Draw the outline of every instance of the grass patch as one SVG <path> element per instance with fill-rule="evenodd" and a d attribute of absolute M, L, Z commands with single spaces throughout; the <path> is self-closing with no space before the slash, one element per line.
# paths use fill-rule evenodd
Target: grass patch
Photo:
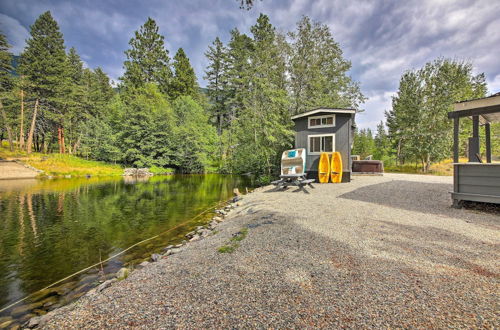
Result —
<path fill-rule="evenodd" d="M 240 245 L 234 244 L 232 245 L 225 245 L 219 248 L 218 247 L 218 252 L 221 253 L 231 253 L 235 251 L 235 249 Z"/>
<path fill-rule="evenodd" d="M 88 175 L 95 176 L 108 176 L 123 175 L 123 169 L 120 165 L 116 165 L 98 161 L 88 160 L 75 156 L 67 154 L 48 154 L 36 153 L 26 154 L 26 152 L 20 151 L 14 151 L 12 152 L 5 147 L 0 147 L 0 158 L 11 159 L 16 159 L 37 169 L 44 171 L 44 175 L 61 176 L 65 175 L 78 176 L 84 176 Z"/>
<path fill-rule="evenodd" d="M 243 228 L 243 229 L 234 235 L 233 236 L 231 239 L 232 242 L 237 242 L 241 241 L 247 236 L 248 232 L 248 228 Z"/>
<path fill-rule="evenodd" d="M 395 173 L 422 174 L 436 175 L 443 176 L 453 176 L 453 159 L 447 159 L 437 163 L 431 165 L 428 173 L 423 173 L 422 166 L 421 164 L 415 164 L 415 163 L 400 165 L 384 165 L 384 172 Z M 467 158 L 461 158 L 459 162 L 467 162 Z"/>
<path fill-rule="evenodd" d="M 153 166 L 149 168 L 149 171 L 154 174 L 157 175 L 173 174 L 175 171 L 175 169 L 171 168 L 166 168 L 155 166 Z"/>
<path fill-rule="evenodd" d="M 231 239 L 230 238 L 230 243 L 221 247 L 216 250 L 220 253 L 231 253 L 235 251 L 239 246 L 239 242 L 241 242 L 247 236 L 248 232 L 248 228 L 242 228 L 239 232 L 235 233 Z"/>

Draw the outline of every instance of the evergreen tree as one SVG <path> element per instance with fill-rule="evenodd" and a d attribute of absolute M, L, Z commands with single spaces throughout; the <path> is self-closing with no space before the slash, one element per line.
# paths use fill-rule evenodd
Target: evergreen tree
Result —
<path fill-rule="evenodd" d="M 0 111 L 1 119 L 3 122 L 3 126 L 6 130 L 9 142 L 9 147 L 12 152 L 13 148 L 13 133 L 9 119 L 5 110 L 2 98 L 4 97 L 5 92 L 12 88 L 12 78 L 10 73 L 12 69 L 11 62 L 11 54 L 9 51 L 10 47 L 4 35 L 0 32 Z M 1 145 L 1 139 L 0 142 Z"/>
<path fill-rule="evenodd" d="M 374 145 L 375 149 L 373 151 L 374 158 L 380 160 L 385 160 L 389 154 L 389 143 L 386 130 L 385 131 L 385 126 L 383 121 L 381 121 L 377 126 L 377 131 L 374 140 Z"/>
<path fill-rule="evenodd" d="M 297 24 L 297 32 L 288 33 L 292 41 L 289 66 L 290 80 L 290 87 L 292 99 L 292 113 L 300 113 L 315 107 L 329 107 L 352 108 L 358 109 L 365 99 L 360 90 L 359 84 L 353 81 L 347 74 L 351 67 L 351 63 L 343 57 L 341 48 L 334 40 L 328 26 L 312 21 L 305 15 Z"/>
<path fill-rule="evenodd" d="M 228 64 L 226 76 L 227 84 L 227 113 L 227 120 L 229 124 L 238 117 L 243 107 L 243 94 L 239 92 L 246 90 L 248 86 L 248 82 L 245 78 L 245 74 L 251 69 L 251 61 L 250 57 L 254 49 L 254 45 L 252 39 L 245 34 L 240 33 L 236 28 L 231 31 L 231 39 L 228 45 Z"/>
<path fill-rule="evenodd" d="M 256 24 L 250 28 L 253 35 L 253 51 L 250 55 L 250 61 L 251 65 L 241 72 L 241 81 L 248 87 L 240 92 L 243 107 L 238 119 L 236 135 L 238 142 L 238 147 L 233 157 L 233 168 L 240 172 L 252 171 L 261 174 L 266 182 L 279 169 L 279 156 L 283 149 L 290 147 L 293 134 L 290 128 L 292 123 L 288 111 L 288 103 L 287 94 L 282 84 L 285 74 L 285 67 L 282 54 L 277 42 L 277 35 L 275 29 L 270 23 L 268 16 L 260 14 Z"/>
<path fill-rule="evenodd" d="M 31 27 L 30 34 L 30 38 L 26 41 L 27 45 L 21 56 L 19 71 L 25 78 L 28 82 L 29 86 L 28 92 L 32 98 L 37 98 L 47 111 L 45 112 L 56 128 L 58 133 L 59 152 L 65 153 L 64 140 L 64 120 L 66 115 L 67 105 L 67 97 L 70 92 L 70 85 L 68 71 L 68 65 L 64 43 L 63 36 L 59 29 L 57 22 L 53 19 L 51 14 L 48 10 L 38 18 Z"/>
<path fill-rule="evenodd" d="M 228 99 L 227 81 L 228 59 L 227 49 L 217 36 L 213 43 L 205 54 L 209 62 L 207 69 L 205 72 L 205 78 L 208 82 L 207 86 L 208 94 L 212 102 L 211 112 L 215 120 L 218 133 L 220 136 L 227 120 L 228 112 L 227 98 Z"/>
<path fill-rule="evenodd" d="M 214 162 L 217 140 L 217 136 L 216 129 L 209 123 L 209 119 L 203 108 L 199 105 L 189 96 L 181 96 L 174 101 L 173 104 L 175 127 L 174 132 L 176 161 L 175 164 L 182 172 L 191 173 L 203 173 L 207 171 Z"/>
<path fill-rule="evenodd" d="M 174 58 L 173 64 L 174 72 L 174 78 L 173 76 L 171 87 L 169 91 L 169 95 L 174 99 L 180 96 L 190 96 L 196 99 L 199 93 L 199 88 L 194 70 L 191 65 L 189 59 L 182 48 L 179 48 Z"/>
<path fill-rule="evenodd" d="M 13 68 L 11 64 L 12 59 L 12 55 L 9 51 L 10 46 L 8 43 L 6 38 L 4 34 L 0 32 L 0 94 L 11 89 L 13 84 L 11 72 Z"/>
<path fill-rule="evenodd" d="M 136 89 L 129 89 L 121 95 L 115 106 L 118 107 L 119 118 L 115 125 L 116 129 L 119 133 L 118 140 L 118 144 L 122 150 L 122 162 L 138 167 L 144 167 L 155 166 L 164 167 L 174 162 L 173 147 L 173 134 L 172 129 L 173 117 L 173 113 L 169 103 L 156 84 L 148 83 L 143 87 Z"/>
<path fill-rule="evenodd" d="M 143 86 L 148 83 L 155 83 L 163 93 L 168 93 L 169 86 L 172 75 L 170 67 L 170 62 L 169 53 L 164 44 L 164 37 L 158 33 L 159 29 L 154 20 L 149 17 L 144 25 L 136 32 L 134 37 L 129 42 L 131 48 L 124 52 L 127 59 L 124 63 L 125 73 L 121 79 L 125 88 L 129 87 L 136 88 Z"/>
<path fill-rule="evenodd" d="M 375 143 L 371 129 L 367 128 L 367 129 L 356 130 L 355 132 L 353 148 L 352 153 L 356 155 L 360 155 L 362 159 L 374 154 L 375 147 Z"/>
<path fill-rule="evenodd" d="M 69 152 L 73 153 L 78 146 L 79 142 L 80 129 L 82 121 L 87 118 L 86 114 L 85 93 L 83 64 L 80 57 L 77 53 L 75 48 L 73 47 L 69 50 L 67 59 L 68 63 L 68 75 L 70 86 L 70 93 L 66 100 L 68 108 L 67 115 L 64 119 L 64 125 L 67 129 L 67 133 L 66 135 L 69 146 Z"/>

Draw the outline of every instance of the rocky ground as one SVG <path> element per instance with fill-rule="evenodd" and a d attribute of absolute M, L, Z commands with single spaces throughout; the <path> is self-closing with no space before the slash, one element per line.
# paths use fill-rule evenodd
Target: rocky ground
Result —
<path fill-rule="evenodd" d="M 368 327 L 471 328 L 475 327 L 498 328 L 500 324 L 500 307 L 498 294 L 500 287 L 500 218 L 497 213 L 463 209 L 453 209 L 448 191 L 452 188 L 450 177 L 387 174 L 382 177 L 357 177 L 349 184 L 316 184 L 314 189 L 277 191 L 268 186 L 246 196 L 238 207 L 210 233 L 194 234 L 192 242 L 171 253 L 154 257 L 155 261 L 131 272 L 126 279 L 110 283 L 82 297 L 75 303 L 49 313 L 40 320 L 40 326 L 49 329 L 74 328 L 277 328 L 330 327 L 364 328 Z"/>

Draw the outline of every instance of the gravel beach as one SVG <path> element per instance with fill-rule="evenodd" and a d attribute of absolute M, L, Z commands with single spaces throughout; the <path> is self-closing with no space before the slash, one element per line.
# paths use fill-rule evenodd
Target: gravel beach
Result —
<path fill-rule="evenodd" d="M 375 177 L 357 177 L 349 184 L 317 184 L 303 192 L 291 187 L 286 191 L 276 191 L 271 187 L 263 187 L 244 197 L 239 207 L 234 210 L 218 225 L 214 235 L 189 243 L 178 253 L 163 258 L 131 273 L 126 279 L 114 283 L 100 293 L 87 294 L 74 303 L 49 313 L 42 325 L 46 329 L 79 328 L 310 328 L 320 327 L 371 328 L 390 327 L 444 328 L 500 327 L 500 216 L 496 213 L 451 208 L 452 177 L 444 177 L 394 174 Z M 232 236 L 248 229 L 247 235 L 236 243 Z M 233 244 L 234 252 L 220 253 L 218 248 Z"/>

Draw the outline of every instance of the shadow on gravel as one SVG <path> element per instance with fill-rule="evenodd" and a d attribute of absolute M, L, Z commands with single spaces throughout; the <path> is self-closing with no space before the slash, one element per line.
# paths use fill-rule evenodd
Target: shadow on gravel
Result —
<path fill-rule="evenodd" d="M 405 258 L 416 261 L 422 258 L 429 262 L 436 263 L 437 267 L 461 270 L 471 272 L 482 276 L 500 279 L 500 273 L 485 268 L 475 263 L 477 256 L 484 262 L 484 260 L 498 260 L 499 256 L 496 244 L 486 242 L 474 239 L 464 235 L 440 228 L 425 226 L 416 226 L 399 224 L 388 221 L 376 221 L 379 225 L 375 227 L 373 236 L 380 237 L 383 242 L 379 247 L 379 250 L 392 255 L 405 255 Z"/>
<path fill-rule="evenodd" d="M 487 210 L 481 210 L 484 212 L 471 211 L 455 209 L 451 207 L 452 201 L 449 193 L 453 188 L 452 184 L 430 183 L 424 183 L 412 181 L 398 180 L 391 181 L 362 187 L 339 196 L 341 198 L 372 203 L 380 205 L 429 214 L 443 215 L 466 220 L 467 221 L 487 221 L 485 215 L 492 214 L 496 214 L 493 212 L 487 212 Z M 498 224 L 498 221 L 494 222 Z"/>
<path fill-rule="evenodd" d="M 295 192 L 302 192 L 306 194 L 310 194 L 310 193 L 306 187 L 297 187 L 293 186 L 293 188 L 288 187 L 284 189 L 279 187 L 274 187 L 265 191 L 262 192 L 267 193 L 271 193 L 288 191 Z M 314 187 L 307 187 L 309 188 L 313 188 L 314 190 Z M 293 190 L 290 190 L 294 188 L 297 188 Z"/>

